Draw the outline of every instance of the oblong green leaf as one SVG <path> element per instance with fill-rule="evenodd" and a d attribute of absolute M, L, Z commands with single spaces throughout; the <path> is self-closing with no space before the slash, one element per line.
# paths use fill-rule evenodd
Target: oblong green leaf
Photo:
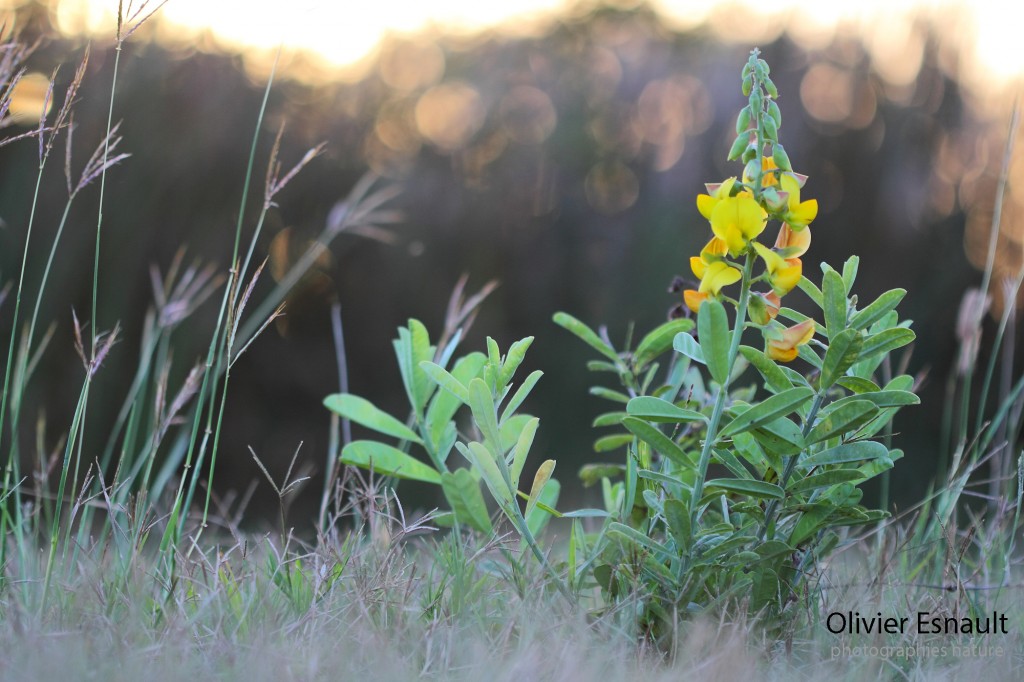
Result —
<path fill-rule="evenodd" d="M 638 345 L 634 354 L 634 359 L 637 366 L 642 368 L 650 362 L 673 346 L 674 338 L 678 334 L 687 332 L 694 327 L 692 320 L 681 318 L 663 323 L 645 336 Z"/>
<path fill-rule="evenodd" d="M 856 394 L 861 394 L 871 392 L 876 392 L 880 390 L 879 386 L 870 380 L 861 377 L 853 376 L 845 376 L 839 378 L 836 383 Z"/>
<path fill-rule="evenodd" d="M 907 293 L 906 289 L 893 289 L 883 294 L 870 304 L 852 315 L 849 323 L 852 328 L 859 329 L 865 329 L 894 309 Z"/>
<path fill-rule="evenodd" d="M 627 406 L 627 413 L 632 416 L 644 418 L 649 421 L 659 422 L 678 423 L 698 421 L 707 421 L 706 417 L 699 412 L 681 408 L 672 403 L 662 399 L 650 396 L 642 396 L 631 399 Z"/>
<path fill-rule="evenodd" d="M 859 359 L 861 361 L 882 353 L 886 353 L 911 343 L 917 337 L 912 330 L 899 327 L 884 330 L 865 338 Z"/>
<path fill-rule="evenodd" d="M 780 486 L 762 481 L 747 479 L 739 479 L 722 478 L 706 481 L 705 490 L 712 489 L 719 489 L 763 499 L 783 499 L 785 492 Z"/>
<path fill-rule="evenodd" d="M 767 387 L 776 394 L 793 387 L 792 383 L 780 367 L 760 350 L 743 345 L 739 347 L 740 354 L 754 366 L 764 379 Z"/>
<path fill-rule="evenodd" d="M 708 299 L 701 304 L 698 313 L 698 340 L 707 366 L 713 378 L 720 384 L 724 384 L 729 376 L 728 351 L 731 340 L 729 330 L 727 314 L 723 305 L 715 299 Z"/>
<path fill-rule="evenodd" d="M 462 402 L 468 405 L 469 401 L 469 395 L 466 386 L 444 369 L 430 361 L 425 361 L 420 363 L 420 367 L 426 374 L 431 379 Z"/>
<path fill-rule="evenodd" d="M 809 456 L 800 462 L 801 466 L 807 468 L 815 466 L 833 465 L 878 458 L 886 455 L 888 451 L 883 444 L 872 441 L 858 441 L 850 443 L 845 443 L 840 445 Z"/>
<path fill-rule="evenodd" d="M 378 473 L 398 478 L 439 484 L 441 480 L 440 474 L 430 466 L 389 445 L 375 441 L 361 440 L 352 442 L 343 448 L 340 460 L 345 464 L 373 470 Z"/>
<path fill-rule="evenodd" d="M 361 397 L 350 394 L 333 394 L 324 399 L 324 405 L 333 412 L 356 423 L 384 434 L 422 445 L 423 442 L 418 435 L 403 423 L 376 407 L 369 401 Z"/>
<path fill-rule="evenodd" d="M 656 451 L 680 465 L 689 468 L 694 466 L 681 447 L 657 428 L 644 420 L 634 417 L 626 417 L 621 424 L 638 437 L 652 446 Z"/>
<path fill-rule="evenodd" d="M 605 342 L 589 327 L 581 321 L 574 317 L 564 312 L 557 312 L 553 318 L 554 322 L 572 333 L 613 362 L 618 364 L 619 360 L 618 355 L 612 347 Z"/>
<path fill-rule="evenodd" d="M 838 469 L 811 475 L 792 482 L 787 486 L 787 490 L 792 493 L 802 493 L 820 488 L 824 488 L 839 484 L 861 480 L 867 477 L 859 470 Z"/>
<path fill-rule="evenodd" d="M 656 552 L 671 556 L 670 551 L 665 546 L 633 528 L 617 522 L 613 522 L 608 525 L 607 533 L 615 535 L 618 535 Z"/>
<path fill-rule="evenodd" d="M 473 414 L 474 421 L 486 439 L 496 448 L 502 448 L 502 442 L 496 416 L 494 402 L 490 390 L 481 378 L 473 378 L 468 387 L 468 402 Z"/>
<path fill-rule="evenodd" d="M 510 475 L 513 487 L 518 489 L 520 477 L 529 451 L 532 446 L 539 423 L 539 418 L 532 418 L 523 426 L 513 450 L 512 462 L 510 468 Z"/>
<path fill-rule="evenodd" d="M 796 410 L 815 393 L 810 389 L 805 387 L 795 387 L 770 397 L 750 408 L 736 417 L 722 430 L 721 435 L 726 437 L 755 428 L 785 416 Z"/>
<path fill-rule="evenodd" d="M 858 331 L 851 329 L 844 329 L 831 339 L 822 363 L 819 385 L 821 391 L 829 388 L 857 361 L 863 342 L 862 335 Z"/>
<path fill-rule="evenodd" d="M 512 344 L 504 359 L 499 376 L 499 386 L 503 387 L 511 380 L 515 372 L 521 364 L 524 359 L 526 353 L 534 340 L 533 335 L 522 339 Z"/>
<path fill-rule="evenodd" d="M 457 519 L 484 533 L 492 533 L 493 529 L 484 499 L 477 479 L 465 468 L 460 468 L 452 472 L 447 472 L 441 475 L 442 489 Z"/>
<path fill-rule="evenodd" d="M 696 362 L 701 364 L 705 364 L 705 358 L 700 346 L 696 340 L 690 333 L 685 332 L 675 335 L 673 342 L 673 346 L 674 350 Z"/>
<path fill-rule="evenodd" d="M 845 285 L 840 274 L 833 269 L 829 268 L 824 272 L 822 289 L 823 297 L 823 309 L 826 325 L 826 333 L 830 339 L 834 338 L 838 333 L 846 327 L 847 315 L 847 302 Z"/>
<path fill-rule="evenodd" d="M 601 437 L 594 442 L 593 446 L 594 452 L 606 452 L 618 449 L 631 443 L 634 438 L 633 434 L 613 434 Z"/>
<path fill-rule="evenodd" d="M 857 400 L 844 401 L 836 407 L 823 412 L 820 419 L 814 426 L 805 439 L 808 444 L 816 443 L 846 433 L 851 432 L 862 426 L 879 413 L 879 408 L 871 401 L 862 399 L 858 396 Z"/>
<path fill-rule="evenodd" d="M 504 409 L 501 416 L 500 421 L 503 422 L 510 418 L 526 399 L 536 384 L 543 375 L 542 370 L 534 370 L 524 381 L 511 398 Z"/>

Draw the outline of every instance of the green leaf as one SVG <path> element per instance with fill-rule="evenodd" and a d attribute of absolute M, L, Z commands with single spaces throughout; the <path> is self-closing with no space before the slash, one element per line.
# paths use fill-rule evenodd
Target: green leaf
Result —
<path fill-rule="evenodd" d="M 495 407 L 490 390 L 482 379 L 474 378 L 470 383 L 468 388 L 469 396 L 469 404 L 473 413 L 474 421 L 487 441 L 495 448 L 501 448 L 502 441 L 495 413 Z"/>
<path fill-rule="evenodd" d="M 378 473 L 398 478 L 439 484 L 441 480 L 440 474 L 432 467 L 389 445 L 375 441 L 361 440 L 350 443 L 343 448 L 341 458 L 342 463 L 372 470 Z"/>
<path fill-rule="evenodd" d="M 644 420 L 634 417 L 628 417 L 622 420 L 622 425 L 642 440 L 649 444 L 658 452 L 683 467 L 690 468 L 694 466 L 681 447 L 664 434 L 657 428 Z"/>
<path fill-rule="evenodd" d="M 532 335 L 512 344 L 504 359 L 499 378 L 500 387 L 506 386 L 511 380 L 515 372 L 521 364 L 527 351 L 535 339 Z"/>
<path fill-rule="evenodd" d="M 805 443 L 800 428 L 786 417 L 763 425 L 752 432 L 758 443 L 768 452 L 781 456 L 794 454 L 805 449 Z"/>
<path fill-rule="evenodd" d="M 493 529 L 479 484 L 468 469 L 460 468 L 452 472 L 442 473 L 441 480 L 442 489 L 458 520 L 469 525 L 479 531 L 490 534 Z"/>
<path fill-rule="evenodd" d="M 617 426 L 621 424 L 621 420 L 628 414 L 625 412 L 617 411 L 615 412 L 604 413 L 595 418 L 592 424 L 592 427 L 602 427 Z"/>
<path fill-rule="evenodd" d="M 900 407 L 920 404 L 920 400 L 918 396 L 910 391 L 902 390 L 892 390 L 886 389 L 848 396 L 834 403 L 828 407 L 838 406 L 856 400 L 866 400 L 871 402 L 880 408 Z"/>
<path fill-rule="evenodd" d="M 842 277 L 845 291 L 848 296 L 851 292 L 858 272 L 860 260 L 858 256 L 852 254 L 843 266 Z"/>
<path fill-rule="evenodd" d="M 814 490 L 820 488 L 824 488 L 839 484 L 861 480 L 865 478 L 864 474 L 856 470 L 841 469 L 837 470 L 832 470 L 817 474 L 811 475 L 799 480 L 792 482 L 787 488 L 790 493 L 801 493 Z"/>
<path fill-rule="evenodd" d="M 430 345 L 428 332 L 423 324 L 415 319 L 409 319 L 408 326 L 410 333 L 410 345 L 411 359 L 410 366 L 412 378 L 412 393 L 415 398 L 415 406 L 418 414 L 421 414 L 434 389 L 434 385 L 419 367 L 420 363 L 424 361 L 430 361 L 433 357 L 435 348 Z"/>
<path fill-rule="evenodd" d="M 798 283 L 798 287 L 821 309 L 823 306 L 823 295 L 820 289 L 812 282 L 804 276 L 802 276 Z"/>
<path fill-rule="evenodd" d="M 495 456 L 484 444 L 474 441 L 467 446 L 457 442 L 456 447 L 460 452 L 482 476 L 488 489 L 505 514 L 510 517 L 513 513 L 514 495 L 503 475 Z"/>
<path fill-rule="evenodd" d="M 780 486 L 762 481 L 747 479 L 737 479 L 722 478 L 706 481 L 705 490 L 714 489 L 719 489 L 763 499 L 783 499 L 784 491 Z"/>
<path fill-rule="evenodd" d="M 553 320 L 556 324 L 568 330 L 614 363 L 618 364 L 620 360 L 617 354 L 612 347 L 602 340 L 595 332 L 582 322 L 574 317 L 563 312 L 555 313 Z"/>
<path fill-rule="evenodd" d="M 671 552 L 665 546 L 633 528 L 617 522 L 611 522 L 608 526 L 608 533 L 622 537 L 655 552 L 663 554 L 667 556 L 671 556 Z"/>
<path fill-rule="evenodd" d="M 839 378 L 836 383 L 856 394 L 881 391 L 878 385 L 868 379 L 852 376 L 845 376 Z"/>
<path fill-rule="evenodd" d="M 426 415 L 426 419 L 430 432 L 431 438 L 435 444 L 439 442 L 459 407 L 466 402 L 444 387 L 442 383 L 438 381 L 444 390 L 437 391 L 432 399 Z M 458 384 L 455 390 L 463 390 L 468 401 L 468 392 L 465 388 L 465 384 L 479 375 L 486 361 L 485 355 L 475 352 L 458 359 L 454 364 L 450 374 L 446 372 L 447 378 L 441 377 L 443 382 L 453 379 Z M 436 373 L 440 366 L 433 364 L 434 369 L 428 369 L 429 365 L 434 363 L 428 363 L 428 367 L 423 367 L 426 374 L 433 380 L 437 381 L 432 373 Z"/>
<path fill-rule="evenodd" d="M 592 448 L 597 452 L 605 452 L 612 451 L 630 444 L 635 437 L 631 434 L 612 434 L 600 438 L 595 441 Z"/>
<path fill-rule="evenodd" d="M 742 356 L 748 360 L 758 371 L 764 379 L 768 388 L 775 393 L 780 393 L 793 387 L 792 383 L 778 365 L 762 352 L 749 346 L 740 346 L 739 350 Z"/>
<path fill-rule="evenodd" d="M 866 329 L 879 320 L 896 307 L 907 293 L 905 289 L 893 289 L 881 295 L 873 302 L 861 310 L 853 314 L 850 319 L 850 327 L 857 329 Z"/>
<path fill-rule="evenodd" d="M 550 459 L 543 462 L 537 470 L 530 493 L 526 508 L 525 514 L 528 518 L 540 497 L 542 491 L 550 479 L 556 465 L 555 461 Z"/>
<path fill-rule="evenodd" d="M 702 364 L 706 364 L 703 352 L 700 346 L 694 337 L 689 333 L 684 332 L 676 335 L 673 341 L 673 346 L 674 350 L 696 362 Z"/>
<path fill-rule="evenodd" d="M 875 459 L 887 455 L 887 448 L 880 443 L 872 441 L 857 441 L 850 443 L 845 443 L 840 445 L 809 456 L 799 463 L 805 468 L 846 463 L 858 461 Z"/>
<path fill-rule="evenodd" d="M 663 509 L 670 535 L 683 553 L 688 552 L 693 540 L 692 535 L 689 511 L 684 501 L 677 499 L 669 499 L 664 502 Z"/>
<path fill-rule="evenodd" d="M 462 402 L 468 404 L 469 402 L 469 396 L 467 388 L 457 379 L 451 374 L 439 366 L 429 361 L 425 361 L 420 364 L 422 371 L 440 386 Z"/>
<path fill-rule="evenodd" d="M 828 336 L 831 340 L 842 330 L 846 327 L 847 313 L 847 302 L 845 285 L 840 274 L 829 267 L 823 275 L 823 309 Z"/>
<path fill-rule="evenodd" d="M 514 447 L 510 471 L 511 482 L 513 487 L 518 490 L 521 473 L 525 464 L 526 458 L 533 443 L 539 423 L 539 418 L 531 418 L 524 426 L 519 434 L 517 441 Z"/>
<path fill-rule="evenodd" d="M 878 408 L 872 401 L 859 399 L 843 403 L 822 413 L 821 418 L 814 426 L 806 438 L 806 443 L 811 444 L 827 440 L 836 436 L 852 432 L 859 428 L 876 416 L 879 412 Z"/>
<path fill-rule="evenodd" d="M 500 449 L 503 454 L 507 454 L 514 448 L 518 441 L 522 432 L 530 421 L 535 418 L 530 415 L 526 414 L 518 414 L 511 417 L 499 426 L 500 440 Z"/>
<path fill-rule="evenodd" d="M 626 404 L 631 398 L 626 394 L 599 386 L 594 386 L 589 389 L 589 394 L 615 402 Z"/>
<path fill-rule="evenodd" d="M 555 511 L 560 493 L 560 482 L 555 479 L 549 479 L 538 495 L 532 508 L 528 508 L 525 517 L 529 530 L 534 537 L 538 536 L 553 516 L 563 516 Z"/>
<path fill-rule="evenodd" d="M 417 434 L 404 424 L 375 406 L 369 400 L 350 394 L 335 394 L 327 397 L 324 401 L 324 405 L 333 412 L 345 418 L 386 435 L 423 445 L 423 442 Z"/>
<path fill-rule="evenodd" d="M 699 412 L 681 408 L 670 402 L 659 398 L 648 396 L 641 396 L 631 399 L 627 406 L 627 411 L 629 415 L 643 418 L 649 421 L 676 423 L 700 421 L 704 422 L 708 419 Z"/>
<path fill-rule="evenodd" d="M 881 353 L 886 353 L 911 343 L 916 337 L 915 333 L 909 329 L 898 327 L 884 330 L 869 336 L 864 341 L 859 360 L 864 360 Z"/>
<path fill-rule="evenodd" d="M 789 537 L 789 543 L 794 546 L 798 545 L 815 534 L 825 523 L 834 510 L 834 506 L 827 504 L 821 504 L 813 506 L 803 513 L 795 525 Z"/>
<path fill-rule="evenodd" d="M 753 406 L 733 419 L 721 432 L 721 437 L 727 437 L 753 429 L 787 415 L 796 410 L 813 395 L 813 390 L 803 387 L 795 387 L 769 397 L 762 402 Z"/>
<path fill-rule="evenodd" d="M 701 304 L 698 314 L 698 339 L 708 368 L 713 378 L 720 384 L 724 384 L 728 377 L 730 369 L 728 362 L 728 351 L 731 339 L 729 331 L 728 320 L 724 306 L 718 300 L 708 299 Z"/>
<path fill-rule="evenodd" d="M 823 391 L 829 388 L 857 361 L 863 342 L 862 334 L 852 329 L 844 329 L 832 338 L 822 364 L 820 379 L 820 389 Z"/>
<path fill-rule="evenodd" d="M 526 399 L 536 384 L 543 375 L 542 370 L 536 370 L 525 378 L 523 383 L 513 395 L 504 409 L 501 416 L 500 421 L 503 422 L 510 418 Z"/>
<path fill-rule="evenodd" d="M 675 336 L 680 333 L 685 333 L 693 328 L 693 321 L 686 319 L 675 319 L 662 324 L 646 335 L 640 342 L 634 354 L 634 360 L 637 366 L 641 368 L 672 347 Z"/>

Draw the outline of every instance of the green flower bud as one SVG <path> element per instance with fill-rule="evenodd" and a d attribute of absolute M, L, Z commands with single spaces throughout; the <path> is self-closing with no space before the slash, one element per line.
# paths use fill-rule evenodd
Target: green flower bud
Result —
<path fill-rule="evenodd" d="M 768 104 L 768 113 L 775 122 L 777 127 L 781 127 L 782 123 L 782 118 L 781 111 L 777 104 L 774 100 L 770 100 Z"/>
<path fill-rule="evenodd" d="M 745 178 L 749 178 L 752 183 L 756 183 L 756 182 L 761 170 L 761 163 L 756 152 L 756 148 L 751 148 L 747 151 L 754 151 L 753 158 L 747 161 L 743 174 Z"/>
<path fill-rule="evenodd" d="M 739 157 L 749 143 L 749 135 L 746 133 L 741 133 L 734 141 L 728 153 L 727 160 L 733 160 Z"/>
<path fill-rule="evenodd" d="M 743 76 L 742 83 L 742 92 L 745 97 L 751 95 L 753 83 L 751 75 Z"/>
<path fill-rule="evenodd" d="M 773 160 L 778 168 L 784 171 L 792 171 L 792 167 L 788 155 L 781 144 L 777 143 L 773 145 Z"/>
<path fill-rule="evenodd" d="M 744 107 L 739 113 L 736 124 L 736 130 L 737 134 L 741 134 L 749 129 L 751 118 L 751 113 L 749 107 Z"/>
<path fill-rule="evenodd" d="M 764 298 L 756 293 L 750 297 L 748 304 L 748 318 L 755 324 L 761 326 L 766 325 L 771 319 Z"/>
<path fill-rule="evenodd" d="M 763 80 L 763 84 L 766 91 L 772 98 L 778 98 L 778 92 L 777 88 L 774 83 L 770 78 L 766 76 Z"/>
<path fill-rule="evenodd" d="M 777 141 L 778 137 L 778 128 L 774 118 L 770 117 L 764 117 L 763 122 L 764 135 L 768 140 Z"/>

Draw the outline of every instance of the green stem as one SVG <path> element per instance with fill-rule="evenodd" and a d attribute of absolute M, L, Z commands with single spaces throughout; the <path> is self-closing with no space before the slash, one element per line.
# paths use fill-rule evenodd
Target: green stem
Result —
<path fill-rule="evenodd" d="M 823 391 L 816 394 L 802 430 L 802 435 L 805 439 L 812 429 L 817 415 L 823 403 L 824 397 Z M 774 518 L 778 508 L 778 500 L 771 500 L 766 509 L 764 526 L 762 530 L 762 538 L 770 538 L 774 533 Z M 780 485 L 784 490 L 802 453 L 802 451 L 791 456 L 787 461 L 780 479 Z"/>
<path fill-rule="evenodd" d="M 714 408 L 700 457 L 690 501 L 690 509 L 691 527 L 696 523 L 697 513 L 705 482 L 713 445 L 716 439 L 727 396 L 733 369 L 744 327 L 745 317 L 750 294 L 751 278 L 755 257 L 753 251 L 748 249 L 741 282 L 741 292 L 737 307 L 737 314 L 727 358 L 728 373 L 724 382 L 720 384 Z"/>

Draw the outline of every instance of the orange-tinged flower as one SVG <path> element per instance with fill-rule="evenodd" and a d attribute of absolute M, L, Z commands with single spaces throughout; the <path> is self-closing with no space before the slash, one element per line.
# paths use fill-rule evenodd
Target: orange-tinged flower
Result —
<path fill-rule="evenodd" d="M 815 323 L 811 318 L 781 331 L 781 339 L 769 339 L 767 345 L 767 355 L 774 360 L 782 362 L 790 362 L 798 356 L 798 347 L 807 344 L 815 334 Z"/>
<path fill-rule="evenodd" d="M 799 258 L 793 258 L 785 259 L 777 253 L 759 243 L 755 242 L 754 247 L 766 264 L 767 276 L 775 294 L 781 297 L 790 292 L 799 282 L 802 274 L 802 264 Z"/>
<path fill-rule="evenodd" d="M 692 289 L 688 289 L 683 292 L 684 301 L 688 308 L 695 313 L 697 313 L 702 302 L 708 298 L 707 293 L 701 293 Z"/>
<path fill-rule="evenodd" d="M 755 238 L 764 230 L 768 214 L 748 192 L 740 195 L 719 200 L 711 212 L 710 221 L 714 234 L 726 244 L 729 253 L 735 257 L 745 249 L 747 242 Z"/>
<path fill-rule="evenodd" d="M 709 297 L 713 297 L 718 295 L 722 287 L 730 285 L 738 281 L 742 276 L 741 272 L 724 260 L 725 248 L 724 243 L 714 237 L 702 251 L 700 257 L 690 257 L 691 269 L 700 280 L 699 290 L 688 289 L 683 292 L 684 303 L 693 311 L 697 312 L 701 303 Z"/>
<path fill-rule="evenodd" d="M 781 188 L 788 194 L 787 201 L 787 209 L 783 216 L 783 220 L 795 231 L 799 231 L 807 227 L 816 217 L 818 210 L 818 205 L 815 199 L 800 202 L 800 189 L 802 182 L 793 174 L 783 173 L 780 179 Z"/>
<path fill-rule="evenodd" d="M 796 258 L 806 253 L 809 247 L 811 240 L 811 235 L 810 230 L 806 228 L 799 231 L 795 231 L 786 224 L 783 224 L 778 235 L 774 248 L 784 252 L 784 257 L 791 258 Z"/>
<path fill-rule="evenodd" d="M 750 302 L 748 305 L 748 314 L 752 322 L 758 325 L 765 325 L 772 321 L 777 315 L 780 309 L 781 301 L 779 297 L 773 292 L 764 293 L 760 292 L 751 292 Z"/>

